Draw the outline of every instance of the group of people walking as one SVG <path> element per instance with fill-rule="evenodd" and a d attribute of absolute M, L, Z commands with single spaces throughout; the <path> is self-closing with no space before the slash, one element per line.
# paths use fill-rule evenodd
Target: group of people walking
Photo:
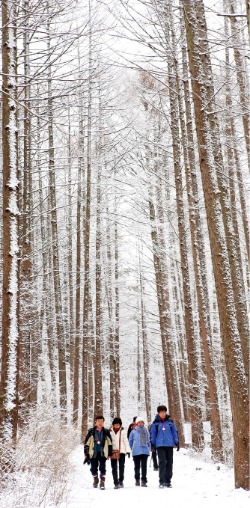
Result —
<path fill-rule="evenodd" d="M 110 430 L 104 427 L 104 418 L 101 414 L 96 417 L 94 427 L 89 430 L 84 442 L 84 450 L 85 458 L 84 463 L 90 464 L 90 468 L 93 478 L 93 487 L 105 490 L 106 466 L 106 460 L 109 458 L 111 462 L 112 473 L 115 489 L 124 487 L 125 456 L 129 458 L 132 453 L 134 464 L 134 468 L 135 486 L 147 487 L 147 462 L 151 451 L 155 471 L 159 471 L 159 488 L 171 487 L 171 481 L 173 469 L 173 448 L 175 447 L 179 452 L 179 445 L 178 432 L 175 424 L 167 413 L 167 409 L 165 405 L 161 405 L 157 407 L 157 413 L 153 422 L 148 429 L 145 425 L 144 418 L 139 416 L 134 418 L 126 433 L 122 425 L 122 421 L 120 417 L 114 418 Z M 99 484 L 98 469 L 100 476 L 100 482 Z"/>

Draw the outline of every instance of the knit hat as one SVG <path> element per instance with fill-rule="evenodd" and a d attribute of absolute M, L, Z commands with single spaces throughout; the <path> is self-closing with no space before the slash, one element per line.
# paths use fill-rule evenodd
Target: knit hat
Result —
<path fill-rule="evenodd" d="M 121 426 L 122 426 L 122 422 L 121 418 L 117 417 L 115 418 L 114 419 L 112 423 L 112 425 L 119 424 Z"/>
<path fill-rule="evenodd" d="M 136 423 L 137 425 L 140 421 L 141 422 L 145 423 L 144 418 L 140 416 L 139 415 L 136 419 Z"/>

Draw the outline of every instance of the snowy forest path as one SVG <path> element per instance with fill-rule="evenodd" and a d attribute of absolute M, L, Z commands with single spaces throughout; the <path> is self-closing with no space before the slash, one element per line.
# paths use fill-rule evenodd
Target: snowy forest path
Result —
<path fill-rule="evenodd" d="M 100 506 L 104 508 L 109 508 L 113 505 L 122 508 L 135 508 L 139 507 L 148 508 L 165 505 L 166 502 L 178 507 L 207 508 L 224 508 L 247 508 L 249 504 L 249 493 L 241 489 L 235 490 L 234 483 L 233 471 L 225 466 L 199 460 L 190 456 L 186 450 L 174 451 L 174 472 L 172 481 L 173 489 L 159 489 L 158 473 L 153 470 L 153 465 L 148 462 L 148 488 L 135 487 L 134 481 L 133 460 L 126 458 L 124 489 L 114 490 L 110 462 L 107 463 L 106 490 L 92 489 L 92 478 L 88 466 L 83 466 L 83 447 L 79 446 L 75 451 L 72 457 L 72 462 L 74 470 L 70 478 L 70 486 L 66 502 L 59 505 L 59 508 L 96 508 Z"/>

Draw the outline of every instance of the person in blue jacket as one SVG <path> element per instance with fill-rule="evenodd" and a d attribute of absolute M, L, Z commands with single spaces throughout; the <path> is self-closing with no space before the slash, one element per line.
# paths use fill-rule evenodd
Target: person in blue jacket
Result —
<path fill-rule="evenodd" d="M 152 447 L 156 448 L 158 456 L 159 468 L 159 476 L 160 488 L 171 487 L 171 481 L 173 469 L 173 448 L 176 446 L 179 452 L 179 441 L 177 429 L 173 421 L 167 413 L 167 409 L 165 405 L 161 405 L 157 407 L 157 414 L 150 429 Z"/>
<path fill-rule="evenodd" d="M 134 462 L 135 481 L 135 485 L 138 486 L 147 487 L 147 461 L 150 454 L 150 436 L 148 430 L 144 425 L 144 419 L 139 416 L 136 420 L 136 428 L 130 433 L 129 440 L 129 444 L 131 449 Z M 140 481 L 140 473 L 141 475 L 141 484 Z"/>

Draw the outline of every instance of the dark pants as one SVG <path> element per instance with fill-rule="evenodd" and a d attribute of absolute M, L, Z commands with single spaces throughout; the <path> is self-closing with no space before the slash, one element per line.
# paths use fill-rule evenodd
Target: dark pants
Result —
<path fill-rule="evenodd" d="M 159 476 L 160 484 L 166 483 L 170 483 L 172 477 L 173 463 L 173 447 L 158 447 L 157 449 L 159 464 Z"/>
<path fill-rule="evenodd" d="M 121 453 L 119 459 L 111 459 L 112 474 L 113 476 L 114 484 L 118 486 L 118 482 L 123 482 L 124 478 L 125 458 L 125 454 L 123 453 Z M 119 478 L 118 475 L 118 465 L 119 467 Z"/>
<path fill-rule="evenodd" d="M 147 482 L 147 465 L 148 455 L 142 454 L 141 455 L 137 455 L 133 457 L 134 463 L 135 480 L 140 480 L 140 469 L 141 471 L 141 480 Z"/>
<path fill-rule="evenodd" d="M 98 467 L 99 465 L 100 476 L 101 478 L 106 476 L 106 457 L 102 456 L 100 452 L 98 452 L 96 457 L 92 457 L 91 460 L 91 467 L 90 469 L 93 476 L 98 476 Z"/>
<path fill-rule="evenodd" d="M 155 448 L 152 452 L 152 456 L 153 464 L 154 469 L 158 469 L 157 453 Z"/>

